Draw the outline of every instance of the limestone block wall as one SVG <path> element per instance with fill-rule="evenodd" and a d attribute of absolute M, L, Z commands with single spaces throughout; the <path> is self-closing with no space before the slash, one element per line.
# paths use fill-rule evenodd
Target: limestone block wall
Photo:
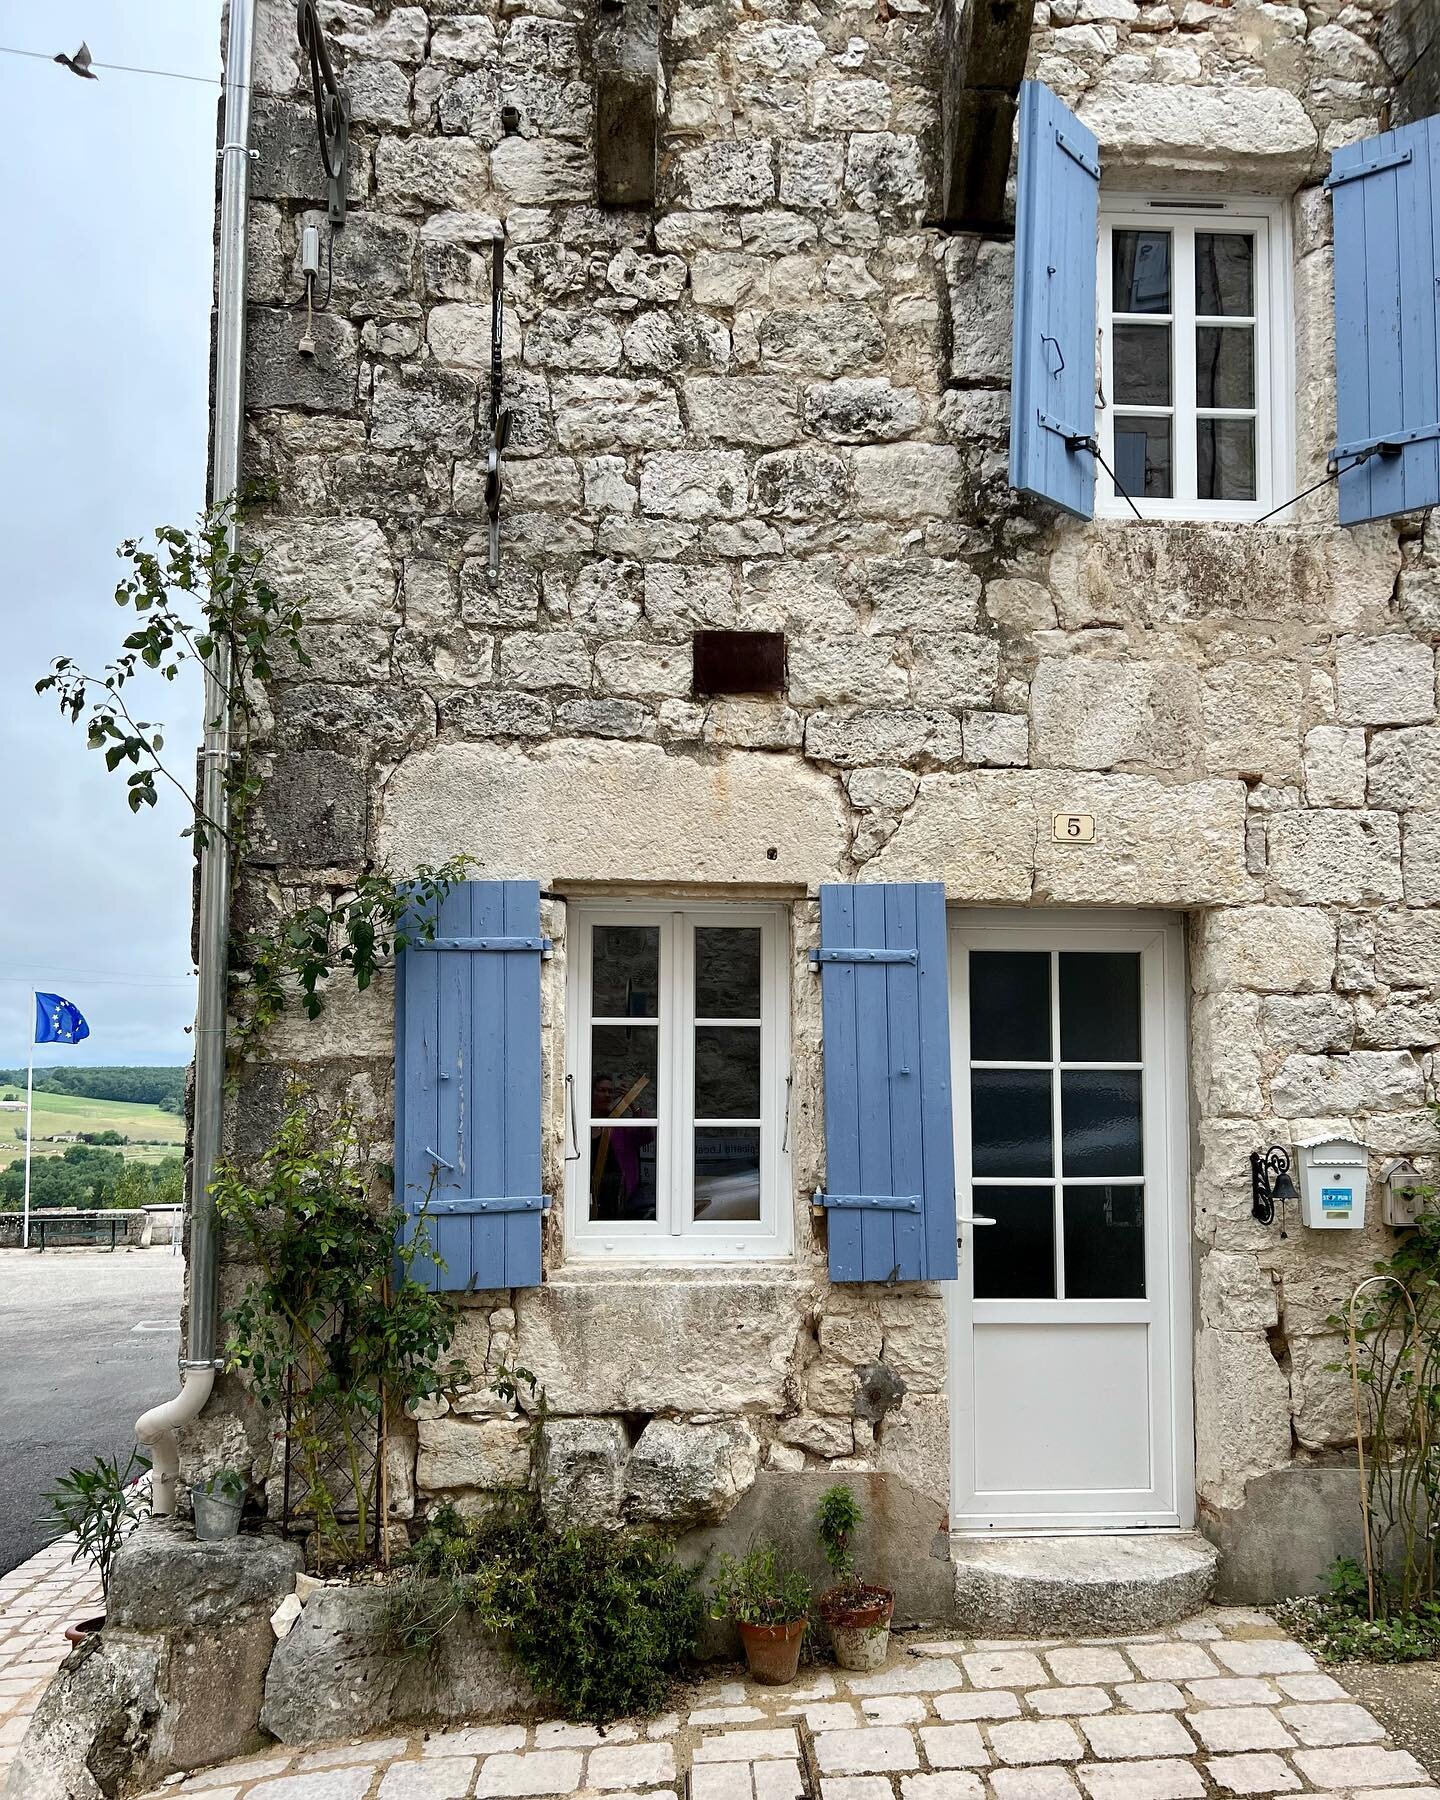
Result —
<path fill-rule="evenodd" d="M 1440 1031 L 1440 732 L 1434 703 L 1440 555 L 1421 518 L 1341 532 L 1329 489 L 1264 527 L 1061 521 L 1006 486 L 1011 245 L 934 227 L 940 75 L 933 0 L 696 0 L 664 8 L 660 196 L 653 213 L 595 204 L 590 13 L 584 0 L 459 0 L 322 7 L 354 106 L 349 222 L 334 239 L 332 298 L 303 361 L 299 234 L 324 195 L 287 4 L 261 0 L 245 463 L 255 534 L 282 586 L 311 595 L 313 668 L 285 670 L 270 689 L 263 833 L 236 895 L 242 923 L 384 856 L 397 868 L 464 849 L 491 875 L 538 877 L 556 894 L 650 887 L 772 896 L 793 905 L 795 1258 L 785 1267 L 633 1277 L 565 1263 L 563 1207 L 547 1226 L 545 1286 L 477 1299 L 465 1322 L 476 1369 L 513 1355 L 543 1376 L 559 1426 L 547 1451 L 603 1516 L 646 1516 L 663 1462 L 688 1468 L 684 1517 L 718 1516 L 760 1468 L 881 1468 L 947 1506 L 944 1320 L 939 1294 L 831 1287 L 807 1197 L 822 1176 L 813 887 L 826 878 L 938 878 L 964 904 L 1156 906 L 1191 916 L 1198 1488 L 1215 1528 L 1244 1516 L 1246 1480 L 1337 1455 L 1347 1436 L 1326 1318 L 1386 1236 L 1281 1239 L 1248 1221 L 1248 1151 L 1326 1125 L 1425 1157 Z M 1334 427 L 1326 154 L 1378 127 L 1389 80 L 1376 49 L 1384 5 L 1039 0 L 1030 66 L 1096 129 L 1111 184 L 1288 197 L 1294 249 L 1297 487 L 1319 479 Z M 234 1104 L 234 1143 L 258 1143 L 276 1116 L 287 1067 L 391 1120 L 391 995 L 385 984 L 285 1033 Z M 517 1479 L 516 1426 L 479 1388 L 459 1408 L 403 1427 L 392 1488 L 398 1513 Z M 689 637 L 699 626 L 785 630 L 790 680 L 783 701 L 692 700 Z M 506 231 L 505 396 L 514 410 L 498 588 L 484 577 L 490 238 Z M 547 1182 L 562 1191 L 564 906 L 546 924 L 561 949 L 546 974 Z M 905 1400 L 875 1423 L 858 1411 L 859 1372 L 879 1361 L 903 1377 Z M 1083 856 L 1049 839 L 1053 811 L 1094 812 L 1098 841 Z"/>

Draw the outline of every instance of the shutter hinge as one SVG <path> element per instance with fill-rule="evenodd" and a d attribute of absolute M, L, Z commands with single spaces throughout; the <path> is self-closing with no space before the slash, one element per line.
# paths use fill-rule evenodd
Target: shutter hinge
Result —
<path fill-rule="evenodd" d="M 905 963 L 918 964 L 918 949 L 904 949 L 835 947 L 810 950 L 809 957 L 812 968 L 828 963 L 896 964 Z"/>
<path fill-rule="evenodd" d="M 549 1195 L 503 1195 L 499 1196 L 466 1196 L 449 1199 L 432 1199 L 424 1210 L 434 1215 L 495 1214 L 514 1212 L 544 1212 L 549 1207 Z"/>
<path fill-rule="evenodd" d="M 1069 139 L 1064 132 L 1056 128 L 1055 137 L 1058 147 L 1098 182 L 1101 172 L 1098 161 Z"/>
<path fill-rule="evenodd" d="M 917 1195 L 855 1194 L 836 1194 L 817 1189 L 813 1196 L 814 1204 L 822 1208 L 919 1213 L 922 1209 L 922 1197 Z"/>
<path fill-rule="evenodd" d="M 1325 179 L 1323 184 L 1326 189 L 1331 189 L 1385 170 L 1411 163 L 1414 155 L 1410 149 L 1404 149 L 1382 155 L 1370 162 L 1338 171 L 1332 171 Z"/>
<path fill-rule="evenodd" d="M 1038 421 L 1042 428 L 1062 437 L 1065 441 L 1067 450 L 1073 453 L 1083 449 L 1095 455 L 1098 451 L 1098 442 L 1093 434 L 1082 432 L 1042 411 L 1037 414 Z"/>
<path fill-rule="evenodd" d="M 553 942 L 548 936 L 529 936 L 435 937 L 428 940 L 419 940 L 410 947 L 418 950 L 482 952 L 494 953 L 537 952 L 545 959 L 553 955 Z"/>
<path fill-rule="evenodd" d="M 1399 456 L 1408 444 L 1440 438 L 1440 420 L 1411 430 L 1388 433 L 1376 438 L 1337 445 L 1330 452 L 1330 462 L 1333 466 L 1339 458 L 1359 457 L 1364 458 L 1376 454 L 1385 457 Z"/>

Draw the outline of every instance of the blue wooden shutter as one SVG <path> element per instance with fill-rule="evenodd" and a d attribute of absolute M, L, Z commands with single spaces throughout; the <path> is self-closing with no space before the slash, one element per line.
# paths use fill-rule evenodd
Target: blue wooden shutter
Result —
<path fill-rule="evenodd" d="M 1093 516 L 1095 465 L 1091 450 L 1081 446 L 1094 438 L 1099 161 L 1096 137 L 1041 82 L 1022 83 L 1019 112 L 1009 481 L 1014 488 L 1039 495 L 1082 517 Z"/>
<path fill-rule="evenodd" d="M 538 1285 L 541 1277 L 541 1091 L 540 964 L 546 942 L 540 935 L 538 883 L 526 881 L 476 881 L 457 885 L 442 902 L 433 941 L 413 943 L 399 958 L 397 976 L 396 1169 L 408 1235 L 421 1211 L 435 1259 L 416 1259 L 414 1276 L 444 1290 L 491 1289 Z"/>
<path fill-rule="evenodd" d="M 829 1274 L 836 1281 L 944 1280 L 957 1274 L 956 1216 L 950 1078 L 945 890 L 938 884 L 822 885 L 820 968 L 822 996 L 827 1187 L 819 1199 L 828 1210 Z"/>
<path fill-rule="evenodd" d="M 1327 183 L 1333 202 L 1338 444 L 1340 522 L 1348 525 L 1440 503 L 1440 117 L 1431 117 L 1339 149 L 1333 154 Z"/>

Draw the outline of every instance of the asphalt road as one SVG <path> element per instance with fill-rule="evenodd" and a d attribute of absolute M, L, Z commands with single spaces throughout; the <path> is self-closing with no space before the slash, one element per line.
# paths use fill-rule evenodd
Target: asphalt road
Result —
<path fill-rule="evenodd" d="M 38 1551 L 50 1534 L 38 1524 L 45 1494 L 55 1477 L 101 1453 L 125 1458 L 133 1446 L 132 1424 L 141 1412 L 176 1391 L 183 1261 L 167 1248 L 139 1251 L 0 1251 L 0 1574 Z"/>

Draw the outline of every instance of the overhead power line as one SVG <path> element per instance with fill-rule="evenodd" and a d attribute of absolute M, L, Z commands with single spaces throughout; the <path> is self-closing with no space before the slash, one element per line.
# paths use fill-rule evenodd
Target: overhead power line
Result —
<path fill-rule="evenodd" d="M 180 80 L 219 88 L 224 84 L 219 77 L 209 77 L 180 71 L 104 62 L 92 59 L 89 66 L 94 69 Z M 54 63 L 55 57 L 50 53 L 0 45 L 1 54 Z"/>

